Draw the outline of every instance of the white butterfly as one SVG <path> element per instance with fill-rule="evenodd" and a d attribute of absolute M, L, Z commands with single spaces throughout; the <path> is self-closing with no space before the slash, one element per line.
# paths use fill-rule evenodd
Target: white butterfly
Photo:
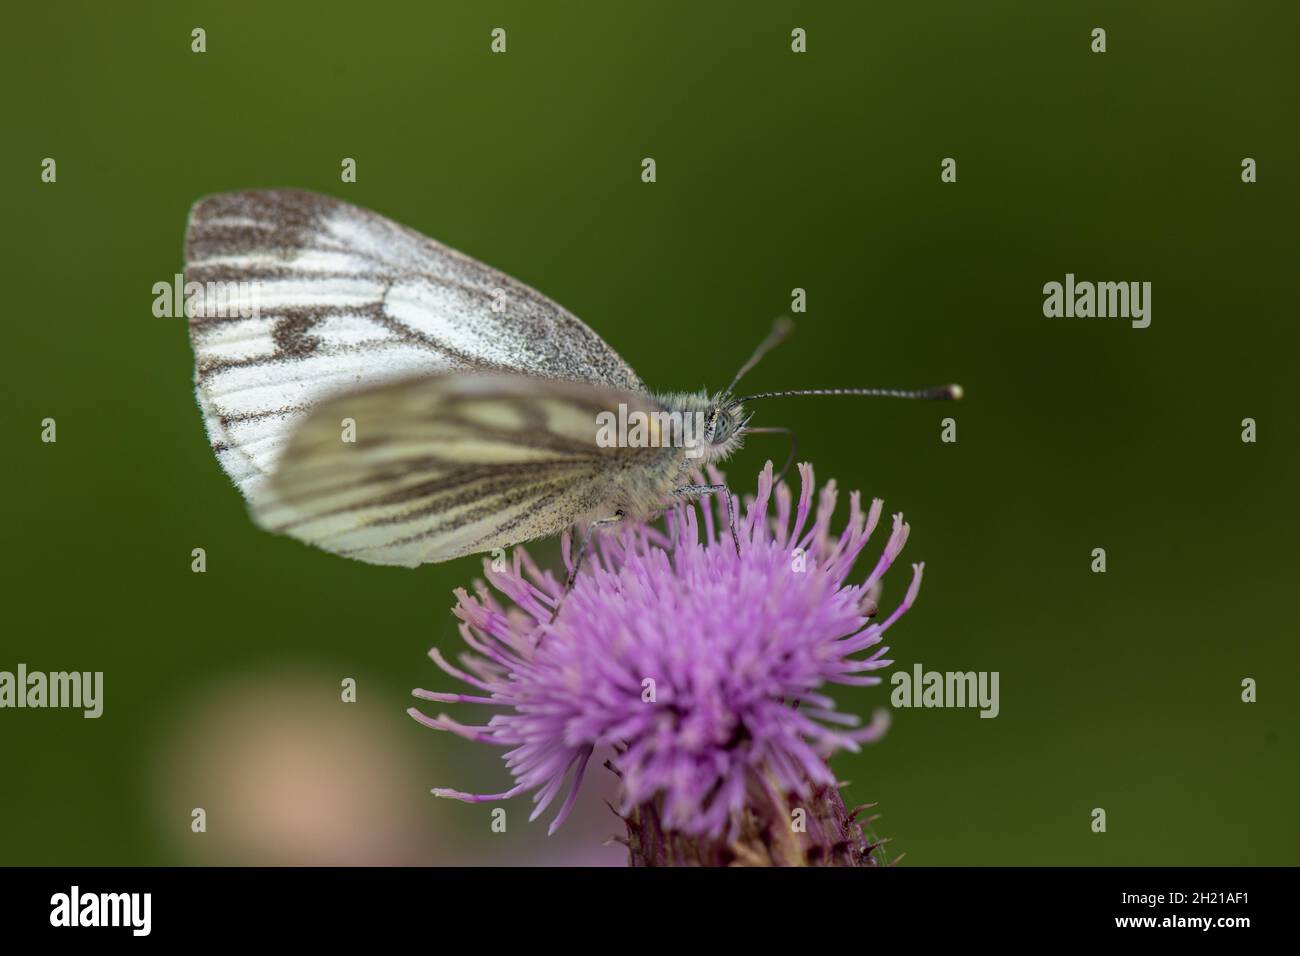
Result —
<path fill-rule="evenodd" d="M 211 445 L 261 525 L 336 553 L 371 563 L 416 566 L 626 518 L 647 519 L 678 498 L 726 490 L 690 482 L 690 471 L 730 455 L 748 429 L 742 402 L 730 393 L 651 394 L 630 367 L 589 327 L 557 304 L 514 279 L 372 212 L 310 192 L 277 190 L 223 194 L 202 199 L 191 209 L 186 238 L 186 294 L 198 282 L 189 327 L 196 358 L 196 389 Z M 666 413 L 704 420 L 703 434 L 691 445 L 663 441 L 606 445 L 598 441 L 598 420 L 616 411 L 655 422 Z M 961 390 L 951 386 L 922 392 L 853 389 L 816 392 L 954 398 Z M 230 283 L 256 290 L 255 309 L 230 310 Z M 741 371 L 742 375 L 787 330 L 780 326 Z"/>

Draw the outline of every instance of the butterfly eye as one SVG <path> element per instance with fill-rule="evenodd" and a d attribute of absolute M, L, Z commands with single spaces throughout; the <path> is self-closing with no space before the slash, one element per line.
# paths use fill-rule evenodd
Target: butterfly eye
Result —
<path fill-rule="evenodd" d="M 731 433 L 734 428 L 734 423 L 730 415 L 721 412 L 716 419 L 714 424 L 712 438 L 713 443 L 719 443 L 725 440 Z"/>

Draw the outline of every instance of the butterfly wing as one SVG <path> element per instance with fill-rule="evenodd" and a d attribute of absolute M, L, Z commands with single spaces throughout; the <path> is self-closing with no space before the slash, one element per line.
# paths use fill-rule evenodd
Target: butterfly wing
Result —
<path fill-rule="evenodd" d="M 323 400 L 339 393 L 422 374 L 460 370 L 511 371 L 635 392 L 646 390 L 633 371 L 598 335 L 562 307 L 516 280 L 375 213 L 315 193 L 275 190 L 221 194 L 202 199 L 191 209 L 186 236 L 186 287 L 190 335 L 196 358 L 196 391 L 211 444 L 223 467 L 251 502 L 256 503 L 295 426 Z"/>
<path fill-rule="evenodd" d="M 626 406 L 628 413 L 659 411 L 649 396 L 605 387 L 511 374 L 454 373 L 425 376 L 333 398 L 320 404 L 295 431 L 253 513 L 260 525 L 336 553 L 371 563 L 417 566 L 556 534 L 583 517 L 609 517 L 598 510 L 639 480 L 667 471 L 673 457 L 669 448 L 601 447 L 598 415 Z"/>

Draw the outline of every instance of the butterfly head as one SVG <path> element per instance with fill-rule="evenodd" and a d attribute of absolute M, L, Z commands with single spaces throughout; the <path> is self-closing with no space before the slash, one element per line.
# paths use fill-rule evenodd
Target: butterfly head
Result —
<path fill-rule="evenodd" d="M 704 439 L 702 443 L 702 458 L 706 463 L 723 460 L 739 448 L 751 417 L 739 403 L 731 401 L 725 394 L 711 397 L 705 420 Z"/>
<path fill-rule="evenodd" d="M 826 395 L 890 397 L 911 399 L 953 400 L 962 398 L 962 388 L 955 384 L 920 390 L 907 390 L 884 388 L 818 388 L 761 392 L 739 397 L 735 395 L 736 384 L 769 350 L 789 336 L 793 326 L 788 318 L 776 321 L 772 331 L 743 366 L 726 389 L 714 394 L 703 392 L 658 396 L 663 408 L 694 418 L 698 424 L 694 433 L 698 437 L 687 443 L 687 457 L 702 465 L 721 461 L 739 449 L 746 434 L 784 434 L 790 439 L 790 455 L 781 474 L 786 472 L 797 455 L 797 443 L 792 429 L 780 427 L 749 428 L 752 413 L 745 411 L 748 402 L 775 397 Z"/>
<path fill-rule="evenodd" d="M 664 435 L 681 435 L 684 440 L 670 442 L 686 449 L 686 457 L 699 466 L 718 462 L 728 457 L 740 447 L 749 421 L 749 416 L 738 402 L 733 401 L 726 393 L 712 394 L 701 392 L 663 394 L 656 396 L 656 400 L 673 421 L 681 420 L 681 426 L 667 430 Z"/>

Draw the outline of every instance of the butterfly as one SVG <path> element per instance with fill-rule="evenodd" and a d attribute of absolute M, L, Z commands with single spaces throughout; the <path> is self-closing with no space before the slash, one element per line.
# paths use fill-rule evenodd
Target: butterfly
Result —
<path fill-rule="evenodd" d="M 213 452 L 246 499 L 257 524 L 337 554 L 374 564 L 414 566 L 507 547 L 577 528 L 588 532 L 626 520 L 645 520 L 679 501 L 727 491 L 724 486 L 693 482 L 690 475 L 733 454 L 747 433 L 788 430 L 750 428 L 745 402 L 778 395 L 845 394 L 929 398 L 959 398 L 957 385 L 927 390 L 819 389 L 734 396 L 737 382 L 791 327 L 779 322 L 725 391 L 655 394 L 594 330 L 552 300 L 502 273 L 371 211 L 304 190 L 223 193 L 202 199 L 191 209 L 185 237 L 187 316 L 194 353 L 197 397 Z"/>

